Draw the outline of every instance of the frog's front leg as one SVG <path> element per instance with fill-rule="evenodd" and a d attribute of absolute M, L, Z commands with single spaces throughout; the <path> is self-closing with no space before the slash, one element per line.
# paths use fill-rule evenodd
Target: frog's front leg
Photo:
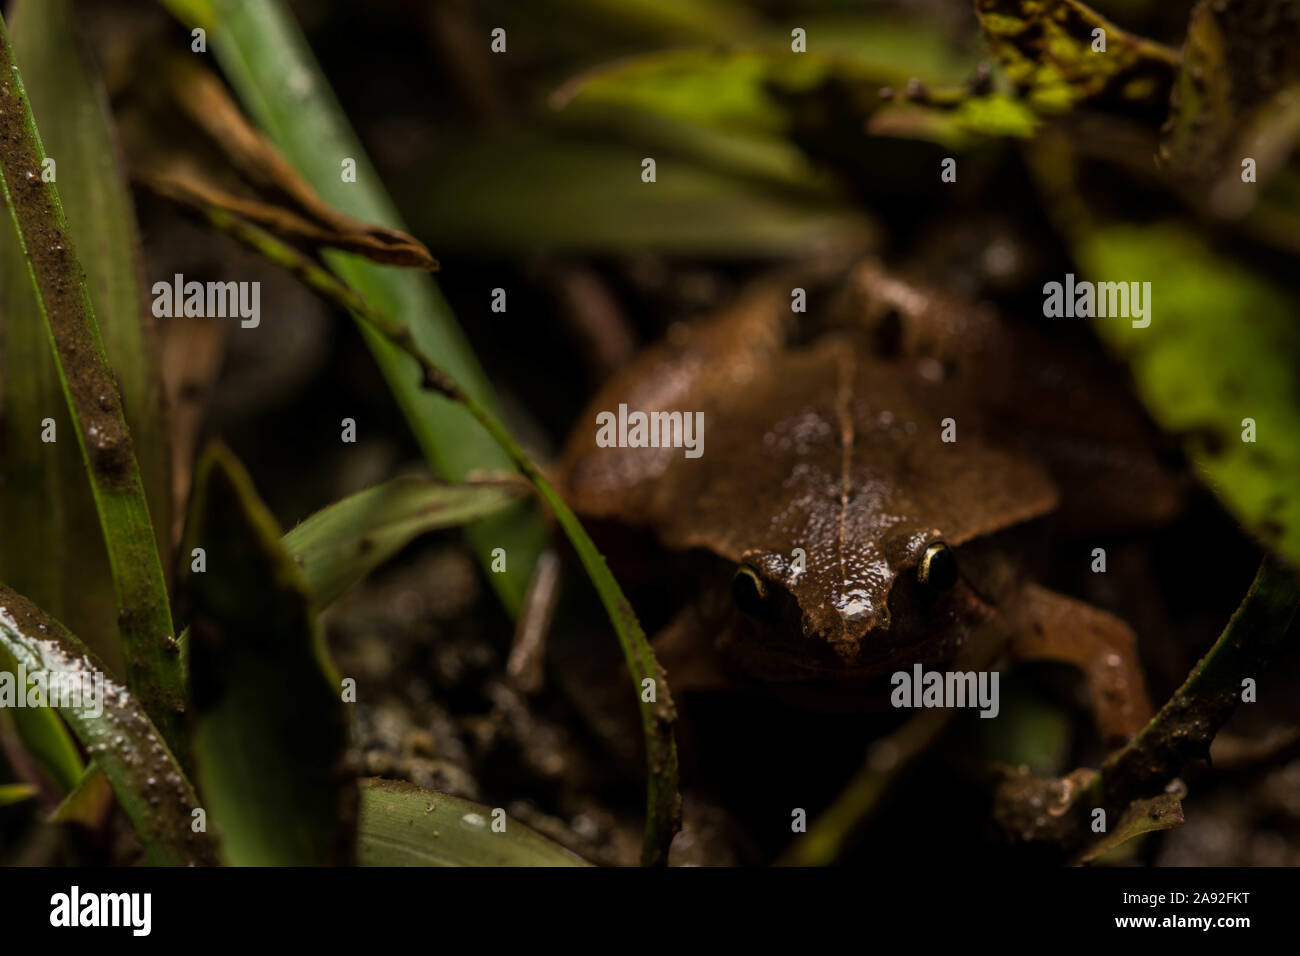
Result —
<path fill-rule="evenodd" d="M 1049 660 L 1070 664 L 1082 671 L 1086 684 L 1090 706 L 1104 742 L 1109 746 L 1123 745 L 1145 725 L 1152 713 L 1137 653 L 1135 633 L 1125 622 L 1107 612 L 1031 583 L 1020 589 L 1004 615 L 1013 632 L 1007 649 L 1015 660 Z"/>

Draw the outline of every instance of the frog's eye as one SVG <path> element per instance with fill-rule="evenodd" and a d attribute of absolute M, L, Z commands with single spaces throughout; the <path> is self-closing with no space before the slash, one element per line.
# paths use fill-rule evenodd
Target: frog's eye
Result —
<path fill-rule="evenodd" d="M 732 578 L 732 592 L 734 601 L 741 611 L 750 617 L 761 618 L 767 614 L 770 592 L 768 586 L 755 570 L 746 565 L 740 565 Z"/>
<path fill-rule="evenodd" d="M 920 584 L 938 591 L 948 590 L 956 583 L 958 576 L 956 560 L 951 548 L 943 542 L 937 542 L 930 545 L 923 554 L 916 568 L 917 579 Z"/>

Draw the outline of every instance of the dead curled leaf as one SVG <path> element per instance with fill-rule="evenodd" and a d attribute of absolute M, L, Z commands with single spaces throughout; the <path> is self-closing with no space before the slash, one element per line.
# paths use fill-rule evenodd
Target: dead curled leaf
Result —
<path fill-rule="evenodd" d="M 1181 800 L 1185 794 L 1185 788 L 1176 787 L 1154 796 L 1133 800 L 1099 833 L 1093 831 L 1095 808 L 1090 797 L 1099 772 L 1089 768 L 1080 768 L 1061 778 L 1044 778 L 1030 775 L 1025 768 L 1014 769 L 1003 767 L 997 769 L 1000 779 L 995 788 L 994 818 L 1008 837 L 1017 841 L 1053 844 L 1066 850 L 1075 866 L 1091 863 L 1134 838 L 1148 832 L 1176 827 L 1184 822 Z"/>
<path fill-rule="evenodd" d="M 290 208 L 256 199 L 241 197 L 205 181 L 188 165 L 176 164 L 167 170 L 138 170 L 133 174 L 137 182 L 159 195 L 186 208 L 199 212 L 214 207 L 231 213 L 289 240 L 313 247 L 330 247 L 354 253 L 381 263 L 435 270 L 438 264 L 427 253 L 390 244 L 386 239 L 376 240 L 370 232 L 341 231 L 335 226 L 323 225 Z M 423 245 L 411 238 L 418 250 L 424 250 Z"/>
<path fill-rule="evenodd" d="M 156 193 L 190 208 L 219 207 L 288 239 L 314 247 L 333 247 L 382 263 L 433 271 L 439 266 L 422 242 L 402 231 L 363 222 L 330 207 L 281 154 L 249 121 L 216 75 L 186 58 L 173 58 L 164 67 L 172 103 L 199 129 L 258 195 L 245 196 L 216 184 L 222 179 L 202 166 L 193 154 L 150 157 L 146 165 L 133 170 L 133 176 Z"/>

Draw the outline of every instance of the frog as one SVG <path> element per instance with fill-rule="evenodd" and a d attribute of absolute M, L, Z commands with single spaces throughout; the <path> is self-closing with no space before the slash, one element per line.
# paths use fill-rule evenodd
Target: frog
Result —
<path fill-rule="evenodd" d="M 1030 561 L 1016 560 L 1016 541 L 1070 504 L 1048 458 L 1009 440 L 1003 409 L 980 400 L 991 388 L 984 372 L 936 359 L 931 348 L 936 298 L 870 264 L 855 269 L 825 312 L 836 317 L 810 332 L 808 319 L 793 311 L 788 280 L 761 281 L 715 314 L 677 326 L 598 390 L 567 441 L 557 474 L 560 491 L 580 516 L 599 525 L 640 529 L 672 553 L 704 553 L 721 572 L 706 575 L 699 595 L 667 622 L 651 642 L 674 690 L 716 687 L 737 679 L 769 686 L 803 686 L 818 700 L 837 687 L 854 696 L 901 669 L 949 666 L 982 630 L 999 629 L 1009 660 L 1063 662 L 1081 672 L 1093 721 L 1107 746 L 1118 746 L 1138 732 L 1152 714 L 1134 632 L 1120 617 L 1036 583 Z M 619 405 L 646 412 L 702 413 L 702 454 L 691 457 L 669 440 L 652 447 L 621 447 L 597 440 L 596 422 Z M 957 328 L 994 334 L 978 322 L 956 322 Z M 883 314 L 901 328 L 881 337 Z"/>

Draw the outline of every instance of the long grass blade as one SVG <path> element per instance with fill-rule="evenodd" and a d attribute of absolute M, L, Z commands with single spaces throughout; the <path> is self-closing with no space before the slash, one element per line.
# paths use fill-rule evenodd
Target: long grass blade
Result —
<path fill-rule="evenodd" d="M 190 865 L 216 862 L 206 831 L 196 825 L 199 802 L 181 767 L 136 698 L 103 670 L 102 662 L 58 622 L 5 585 L 0 585 L 0 665 L 14 672 L 20 664 L 27 674 L 61 674 L 61 686 L 77 686 L 79 700 L 66 692 L 51 700 L 112 786 L 118 801 L 134 826 L 150 863 L 157 865 Z"/>
<path fill-rule="evenodd" d="M 356 785 L 344 763 L 349 728 L 340 680 L 330 664 L 304 579 L 280 539 L 280 532 L 243 466 L 221 445 L 209 447 L 197 469 L 186 534 L 186 548 L 203 547 L 206 563 L 201 573 L 190 566 L 181 581 L 193 609 L 191 660 L 194 764 L 205 802 L 220 830 L 223 859 L 235 865 L 317 865 L 350 863 L 355 833 Z"/>
<path fill-rule="evenodd" d="M 357 851 L 360 866 L 584 866 L 585 861 L 518 822 L 505 820 L 505 830 L 493 830 L 493 809 L 445 794 L 423 790 L 408 783 L 370 778 L 362 781 Z"/>
<path fill-rule="evenodd" d="M 120 386 L 124 416 L 131 433 L 164 569 L 169 568 L 171 512 L 170 457 L 152 320 L 140 285 L 143 269 L 139 235 L 115 127 L 103 87 L 89 59 L 83 37 L 78 34 L 72 0 L 20 0 L 12 6 L 12 40 L 34 114 L 41 117 L 41 138 L 48 155 L 57 159 L 57 182 L 73 241 L 84 254 L 81 260 L 107 358 Z"/>
<path fill-rule="evenodd" d="M 448 485 L 409 475 L 354 494 L 314 514 L 284 536 L 283 544 L 301 569 L 314 605 L 319 609 L 329 605 L 369 573 L 418 536 L 437 529 L 455 527 L 500 511 L 527 492 L 524 482 Z"/>
<path fill-rule="evenodd" d="M 129 683 L 174 749 L 183 745 L 180 723 L 184 694 L 181 662 L 173 632 L 165 580 L 139 470 L 112 370 L 108 367 L 84 273 L 73 246 L 56 185 L 43 179 L 46 157 L 12 51 L 7 29 L 0 19 L 0 184 L 25 257 L 41 317 L 57 362 L 61 384 L 97 506 L 114 579 L 120 630 Z"/>
<path fill-rule="evenodd" d="M 241 100 L 280 150 L 329 205 L 357 219 L 398 229 L 406 229 L 331 91 L 295 21 L 279 0 L 211 0 L 206 5 L 187 0 L 162 0 L 176 15 L 208 30 L 209 43 Z M 491 387 L 435 284 L 425 275 L 384 267 L 343 252 L 328 252 L 324 257 L 332 272 L 390 314 L 403 316 L 420 348 L 437 357 L 477 401 L 492 406 Z M 463 409 L 413 382 L 400 351 L 362 321 L 361 332 L 432 469 L 449 481 L 462 481 L 474 472 L 509 470 L 511 462 Z M 508 556 L 506 571 L 487 576 L 512 616 L 521 605 L 534 566 L 546 539 L 536 510 L 526 503 L 469 527 L 468 534 L 484 567 L 491 567 L 493 549 L 503 548 Z M 356 175 L 345 182 L 344 166 L 354 167 Z"/>

